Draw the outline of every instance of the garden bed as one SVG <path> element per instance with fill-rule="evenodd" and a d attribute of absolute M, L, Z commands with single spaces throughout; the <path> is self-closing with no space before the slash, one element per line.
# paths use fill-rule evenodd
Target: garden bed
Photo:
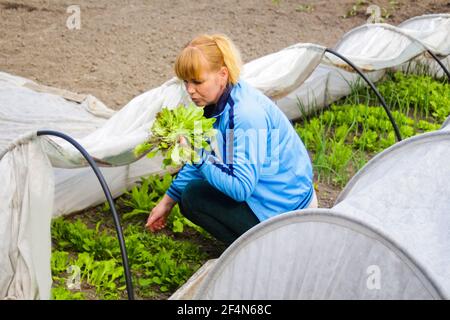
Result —
<path fill-rule="evenodd" d="M 177 206 L 173 210 L 167 228 L 160 232 L 153 234 L 145 230 L 144 226 L 150 210 L 164 194 L 173 178 L 168 174 L 161 179 L 155 176 L 143 178 L 140 184 L 116 200 L 116 204 L 123 226 L 135 291 L 137 299 L 166 299 L 188 280 L 190 276 L 208 260 L 219 257 L 226 248 L 201 229 L 191 223 L 181 215 Z M 361 168 L 376 154 L 395 143 L 394 131 L 383 108 L 378 106 L 376 98 L 367 88 L 356 86 L 351 95 L 326 108 L 295 122 L 294 126 L 310 153 L 314 168 L 314 179 L 320 207 L 332 207 L 338 194 L 356 172 Z M 102 205 L 60 218 L 54 219 L 52 226 L 53 251 L 52 255 L 53 299 L 123 299 L 127 297 L 118 241 L 116 237 L 113 222 L 107 205 Z M 389 105 L 403 138 L 438 129 L 450 112 L 450 87 L 447 80 L 435 80 L 430 77 L 389 73 L 377 86 Z"/>

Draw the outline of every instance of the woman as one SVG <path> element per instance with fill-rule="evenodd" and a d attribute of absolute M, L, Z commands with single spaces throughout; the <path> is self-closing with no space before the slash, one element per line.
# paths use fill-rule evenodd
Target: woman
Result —
<path fill-rule="evenodd" d="M 213 126 L 219 131 L 216 141 L 217 146 L 213 152 L 200 151 L 201 160 L 197 163 L 184 165 L 163 198 L 151 212 L 146 225 L 152 232 L 165 227 L 166 220 L 174 205 L 178 202 L 182 214 L 226 244 L 230 244 L 242 234 L 260 222 L 284 212 L 310 207 L 317 207 L 317 200 L 314 192 L 312 167 L 307 151 L 288 119 L 271 100 L 239 78 L 241 65 L 240 57 L 232 42 L 225 35 L 202 35 L 191 41 L 179 54 L 175 63 L 175 71 L 178 78 L 182 79 L 193 102 L 198 106 L 204 108 L 204 115 L 208 118 L 213 117 L 217 119 Z"/>

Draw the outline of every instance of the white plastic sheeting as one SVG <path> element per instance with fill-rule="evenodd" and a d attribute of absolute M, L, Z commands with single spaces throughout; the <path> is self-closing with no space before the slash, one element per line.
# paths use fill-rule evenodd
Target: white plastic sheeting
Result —
<path fill-rule="evenodd" d="M 334 208 L 346 216 L 369 225 L 397 243 L 402 249 L 411 255 L 441 290 L 447 299 L 450 297 L 450 255 L 449 251 L 450 241 L 450 203 L 449 199 L 450 189 L 450 166 L 448 160 L 450 156 L 450 132 L 446 130 L 439 130 L 432 133 L 423 134 L 401 142 L 386 150 L 375 157 L 351 180 L 340 195 Z"/>
<path fill-rule="evenodd" d="M 50 128 L 67 132 L 77 138 L 85 136 L 87 132 L 91 132 L 101 127 L 105 122 L 107 117 L 112 114 L 112 110 L 108 109 L 98 100 L 91 96 L 84 97 L 81 103 L 67 100 L 60 94 L 64 94 L 63 90 L 57 91 L 52 94 L 45 92 L 40 92 L 36 90 L 40 86 L 26 79 L 10 75 L 6 73 L 0 72 L 0 153 L 1 157 L 12 142 L 22 135 L 45 128 Z"/>
<path fill-rule="evenodd" d="M 2 224 L 0 254 L 0 298 L 16 298 L 21 299 L 48 298 L 51 279 L 49 275 L 49 217 L 79 210 L 104 201 L 104 196 L 92 173 L 81 156 L 72 146 L 58 138 L 35 137 L 36 130 L 45 129 L 59 130 L 76 138 L 100 164 L 113 194 L 117 196 L 144 175 L 161 172 L 161 158 L 135 160 L 132 151 L 137 144 L 145 140 L 156 113 L 164 106 L 172 108 L 181 103 L 189 103 L 189 98 L 180 81 L 174 79 L 133 99 L 118 112 L 113 112 L 92 96 L 83 96 L 38 85 L 25 79 L 0 72 L 0 177 L 10 177 L 2 192 L 0 207 L 0 220 Z M 325 47 L 311 44 L 297 44 L 273 54 L 253 61 L 244 66 L 242 77 L 273 98 L 290 119 L 301 117 L 300 103 L 307 109 L 321 107 L 349 93 L 349 86 L 359 78 L 338 60 L 325 53 Z M 414 19 L 397 28 L 385 25 L 364 26 L 349 33 L 336 47 L 337 51 L 346 54 L 375 81 L 382 77 L 386 67 L 400 67 L 412 59 L 430 61 L 424 53 L 428 49 L 442 57 L 449 55 L 448 43 L 450 15 L 432 15 Z M 38 224 L 33 214 L 43 216 Z M 442 60 L 449 67 L 448 57 Z M 378 41 L 366 41 L 374 36 Z M 13 176 L 11 172 L 25 172 Z M 21 237 L 26 231 L 27 237 Z"/>
<path fill-rule="evenodd" d="M 414 261 L 392 242 L 367 226 L 337 215 L 332 209 L 306 209 L 280 215 L 256 226 L 236 240 L 218 259 L 195 291 L 192 299 L 249 300 L 280 299 L 284 300 L 303 299 L 438 299 L 442 297 L 439 291 L 428 277 Z"/>
<path fill-rule="evenodd" d="M 49 265 L 51 249 L 50 232 L 50 224 L 54 193 L 54 187 L 52 170 L 48 158 L 43 151 L 39 140 L 34 139 L 31 143 L 28 137 L 23 137 L 22 140 L 17 140 L 15 147 L 3 157 L 0 163 L 0 181 L 2 181 L 2 188 L 0 188 L 0 233 L 1 237 L 0 246 L 1 259 L 0 268 L 0 297 L 13 299 L 20 298 L 36 299 L 34 298 L 48 299 L 51 285 L 51 275 Z"/>

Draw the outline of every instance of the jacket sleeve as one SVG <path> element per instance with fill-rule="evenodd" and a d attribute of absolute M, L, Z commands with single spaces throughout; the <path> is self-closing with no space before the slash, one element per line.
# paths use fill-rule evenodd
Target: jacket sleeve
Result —
<path fill-rule="evenodd" d="M 166 193 L 170 197 L 177 202 L 179 202 L 181 198 L 181 195 L 185 187 L 191 180 L 200 179 L 205 179 L 202 175 L 194 165 L 189 164 L 185 164 L 182 168 L 178 173 L 176 178 L 172 182 L 169 188 Z"/>
<path fill-rule="evenodd" d="M 226 154 L 222 156 L 224 161 L 221 161 L 214 155 L 203 153 L 202 156 L 203 161 L 198 166 L 199 170 L 207 181 L 214 187 L 235 200 L 241 202 L 249 198 L 253 192 L 258 181 L 266 153 L 267 143 L 267 127 L 264 110 L 256 106 L 252 109 L 242 110 L 231 119 L 232 123 L 231 128 L 225 133 L 226 139 Z"/>

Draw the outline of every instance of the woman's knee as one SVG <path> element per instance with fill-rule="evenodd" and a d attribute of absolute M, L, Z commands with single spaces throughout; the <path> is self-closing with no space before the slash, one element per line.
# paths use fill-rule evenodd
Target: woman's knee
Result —
<path fill-rule="evenodd" d="M 184 210 L 183 215 L 189 214 L 189 212 L 192 212 L 200 202 L 201 197 L 205 195 L 205 191 L 207 182 L 202 180 L 195 180 L 188 183 L 185 187 L 182 193 L 180 202 L 182 207 Z"/>

